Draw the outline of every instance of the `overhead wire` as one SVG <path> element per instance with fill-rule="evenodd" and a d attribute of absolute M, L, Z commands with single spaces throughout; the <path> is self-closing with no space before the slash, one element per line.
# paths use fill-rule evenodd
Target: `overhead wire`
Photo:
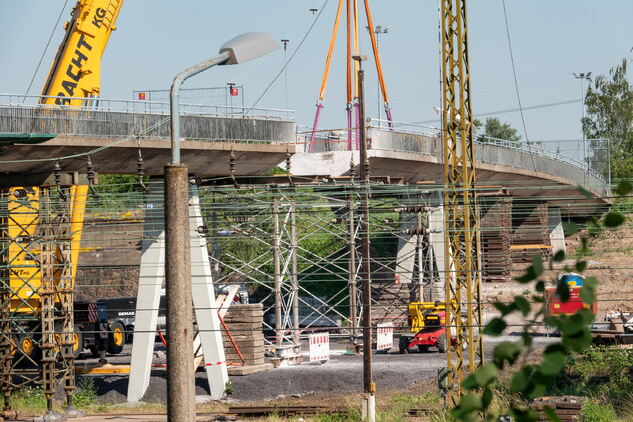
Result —
<path fill-rule="evenodd" d="M 295 56 L 299 51 L 316 24 L 319 18 L 322 14 L 325 8 L 329 2 L 329 0 L 325 0 L 322 7 L 320 8 L 313 21 L 306 33 L 301 40 L 282 68 L 271 81 L 257 99 L 245 113 L 242 115 L 245 116 L 257 105 L 272 86 L 277 80 L 284 72 Z"/>
<path fill-rule="evenodd" d="M 29 94 L 31 88 L 37 75 L 44 58 L 47 52 L 53 37 L 58 26 L 64 11 L 65 10 L 69 0 L 65 0 L 52 31 L 49 37 L 43 52 L 42 53 L 33 75 L 24 96 L 23 101 L 24 102 Z"/>
<path fill-rule="evenodd" d="M 529 144 L 529 139 L 522 106 L 521 101 L 518 84 L 516 72 L 516 67 L 513 52 L 510 34 L 505 0 L 502 0 L 503 9 L 506 32 L 509 50 L 510 57 L 511 61 L 515 87 L 520 114 L 526 140 Z"/>

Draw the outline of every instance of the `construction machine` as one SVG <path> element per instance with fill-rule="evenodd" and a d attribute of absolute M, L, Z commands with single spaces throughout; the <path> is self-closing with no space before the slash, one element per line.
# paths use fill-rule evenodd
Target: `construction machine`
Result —
<path fill-rule="evenodd" d="M 71 20 L 65 24 L 66 33 L 57 53 L 41 94 L 42 98 L 39 103 L 62 106 L 83 107 L 90 106 L 93 98 L 98 97 L 100 93 L 100 70 L 101 60 L 112 31 L 116 29 L 115 24 L 124 0 L 78 0 L 71 14 Z"/>
<path fill-rule="evenodd" d="M 10 187 L 2 199 L 2 208 L 5 208 L 3 225 L 6 235 L 2 254 L 9 281 L 7 290 L 8 307 L 10 318 L 15 322 L 13 338 L 18 349 L 25 355 L 34 359 L 38 359 L 43 328 L 39 317 L 43 309 L 43 297 L 53 292 L 52 302 L 55 333 L 61 332 L 63 321 L 58 315 L 62 307 L 68 309 L 74 306 L 68 291 L 74 288 L 88 186 L 84 185 L 75 185 L 66 187 Z M 83 336 L 79 327 L 73 327 L 72 351 L 76 356 L 83 348 Z M 54 342 L 59 346 L 62 342 L 61 334 L 55 334 Z M 49 253 L 46 257 L 43 250 Z"/>
<path fill-rule="evenodd" d="M 435 348 L 438 352 L 443 353 L 447 351 L 448 345 L 446 335 L 446 316 L 448 309 L 451 305 L 444 302 L 413 302 L 408 305 L 409 315 L 408 319 L 411 331 L 414 335 L 401 334 L 399 342 L 399 353 L 404 354 L 417 347 L 420 352 L 428 352 L 430 348 Z M 453 336 L 450 340 L 454 345 L 456 340 Z"/>

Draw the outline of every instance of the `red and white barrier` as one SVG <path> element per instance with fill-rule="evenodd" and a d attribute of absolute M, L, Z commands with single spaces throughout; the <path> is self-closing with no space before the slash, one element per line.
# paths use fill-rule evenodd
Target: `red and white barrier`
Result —
<path fill-rule="evenodd" d="M 392 349 L 393 345 L 393 337 L 394 327 L 393 322 L 386 322 L 388 323 L 377 324 L 376 346 L 376 350 Z"/>
<path fill-rule="evenodd" d="M 330 359 L 329 337 L 329 333 L 317 333 L 309 335 L 309 358 L 310 362 L 324 361 Z"/>

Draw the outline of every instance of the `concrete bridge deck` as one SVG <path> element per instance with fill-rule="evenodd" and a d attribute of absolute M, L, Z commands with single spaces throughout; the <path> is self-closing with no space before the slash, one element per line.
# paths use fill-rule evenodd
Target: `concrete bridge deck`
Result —
<path fill-rule="evenodd" d="M 85 172 L 88 152 L 93 163 L 95 171 L 102 173 L 123 173 L 136 174 L 138 151 L 142 153 L 145 171 L 149 175 L 161 175 L 165 164 L 170 160 L 170 140 L 169 115 L 164 112 L 148 111 L 140 112 L 96 110 L 75 110 L 10 104 L 0 106 L 0 132 L 11 133 L 51 133 L 57 135 L 54 139 L 37 144 L 16 144 L 3 147 L 0 151 L 0 174 L 5 180 L 32 174 L 34 182 L 38 175 L 51 174 L 58 157 L 64 172 Z M 230 151 L 234 154 L 236 175 L 251 175 L 262 174 L 284 160 L 286 152 L 294 153 L 293 141 L 296 135 L 296 126 L 293 120 L 281 116 L 235 117 L 212 116 L 201 114 L 186 114 L 181 118 L 183 142 L 181 146 L 183 162 L 187 164 L 191 172 L 201 176 L 219 176 L 229 174 Z"/>
<path fill-rule="evenodd" d="M 16 103 L 0 104 L 0 132 L 23 133 L 54 133 L 57 138 L 38 144 L 16 144 L 3 147 L 0 151 L 0 174 L 5 183 L 14 183 L 16 177 L 49 175 L 58 158 L 64 172 L 85 172 L 88 153 L 96 172 L 136 174 L 138 151 L 142 153 L 146 175 L 161 175 L 165 164 L 170 160 L 169 119 L 166 104 L 126 102 L 123 110 L 101 105 L 99 109 L 84 110 L 52 108 Z M 350 158 L 358 165 L 358 153 L 349 151 L 347 141 L 320 138 L 312 147 L 312 152 L 297 151 L 295 145 L 303 145 L 300 150 L 307 150 L 309 134 L 298 135 L 295 123 L 284 110 L 259 110 L 258 115 L 245 116 L 233 109 L 229 116 L 212 113 L 203 106 L 183 107 L 182 126 L 182 157 L 192 173 L 205 177 L 224 176 L 230 174 L 230 157 L 233 152 L 236 175 L 255 175 L 262 174 L 282 162 L 287 153 L 292 154 L 292 173 L 298 175 L 340 176 L 348 174 Z M 564 210 L 570 215 L 587 215 L 607 206 L 610 188 L 603 178 L 582 164 L 552 152 L 519 143 L 478 143 L 476 149 L 478 184 L 499 186 L 509 190 L 512 196 L 545 201 Z M 429 181 L 440 183 L 442 179 L 442 144 L 438 134 L 370 126 L 368 134 L 370 141 L 369 156 L 372 174 L 402 178 L 406 182 Z"/>
<path fill-rule="evenodd" d="M 545 201 L 560 208 L 569 215 L 589 215 L 608 204 L 610 193 L 609 185 L 601 176 L 573 160 L 542 149 L 508 142 L 495 144 L 477 142 L 475 151 L 477 175 L 477 181 L 480 186 L 496 186 L 504 188 L 514 197 L 529 198 L 539 201 Z M 383 128 L 369 127 L 368 136 L 371 145 L 368 151 L 371 173 L 375 175 L 386 175 L 403 178 L 405 182 L 427 181 L 441 184 L 443 177 L 443 151 L 441 138 L 434 134 L 413 133 Z M 302 152 L 296 153 L 292 159 L 292 171 L 298 175 L 328 175 L 337 176 L 350 174 L 350 161 L 355 162 L 357 175 L 359 159 L 357 151 L 348 151 L 347 141 L 321 139 L 314 143 L 311 152 L 304 152 L 310 149 L 309 134 L 305 134 L 299 143 L 305 145 Z"/>

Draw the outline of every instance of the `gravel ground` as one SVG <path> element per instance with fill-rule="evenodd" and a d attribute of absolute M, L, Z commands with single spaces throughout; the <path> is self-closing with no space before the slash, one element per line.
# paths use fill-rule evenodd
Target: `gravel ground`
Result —
<path fill-rule="evenodd" d="M 354 356 L 342 355 L 342 344 L 332 344 L 332 358 L 326 364 L 306 364 L 280 367 L 269 371 L 243 376 L 232 376 L 231 381 L 234 387 L 234 392 L 230 399 L 244 401 L 267 400 L 289 396 L 299 396 L 318 393 L 340 393 L 357 392 L 362 390 L 362 355 Z M 373 377 L 379 391 L 385 391 L 405 388 L 417 382 L 435 380 L 437 369 L 446 366 L 446 355 L 434 352 L 424 354 L 415 352 L 407 355 L 401 355 L 393 351 L 388 354 L 372 354 Z M 128 382 L 127 376 L 94 376 L 99 402 L 108 404 L 125 402 Z M 148 389 L 143 401 L 155 403 L 166 403 L 166 372 L 162 368 L 153 371 Z M 196 394 L 201 397 L 209 394 L 205 372 L 197 372 L 196 377 Z M 504 340 L 517 340 L 514 335 L 486 341 L 486 353 L 490 356 L 495 343 Z M 126 347 L 123 354 L 108 359 L 112 363 L 129 363 L 129 351 Z M 537 344 L 547 344 L 556 338 L 539 337 L 535 339 Z"/>

